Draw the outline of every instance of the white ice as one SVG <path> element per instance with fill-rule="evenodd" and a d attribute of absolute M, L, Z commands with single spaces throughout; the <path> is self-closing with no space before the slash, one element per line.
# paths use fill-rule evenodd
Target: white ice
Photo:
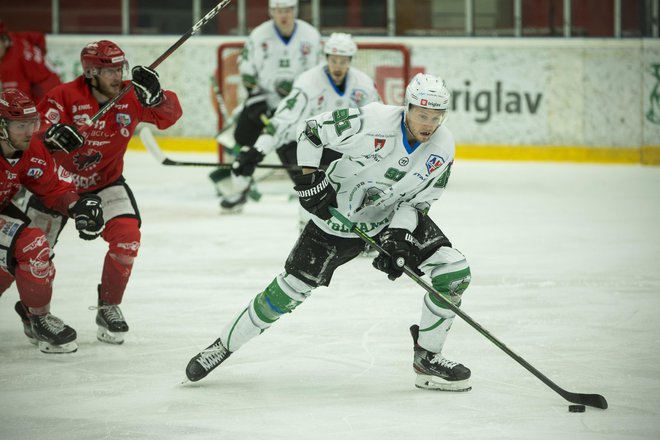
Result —
<path fill-rule="evenodd" d="M 205 168 L 162 167 L 145 153 L 128 153 L 125 174 L 139 202 L 143 219 L 143 242 L 122 307 L 131 329 L 122 347 L 97 342 L 93 310 L 106 243 L 80 241 L 70 224 L 56 247 L 57 276 L 51 310 L 78 331 L 79 351 L 69 355 L 44 355 L 27 342 L 13 307 L 18 295 L 14 286 L 0 298 L 0 439 L 424 439 L 660 439 L 660 168 L 636 166 L 457 161 L 446 193 L 430 214 L 471 263 L 473 281 L 464 297 L 463 310 L 553 381 L 571 392 L 604 394 L 611 408 L 605 410 L 589 408 L 582 414 L 568 413 L 568 403 L 472 328 L 458 319 L 449 336 L 444 355 L 471 367 L 473 390 L 467 393 L 428 392 L 413 387 L 412 344 L 407 328 L 419 319 L 423 290 L 406 278 L 392 283 L 363 257 L 339 269 L 329 288 L 319 288 L 301 307 L 242 348 L 203 381 L 182 386 L 187 360 L 216 339 L 229 319 L 280 272 L 297 235 L 297 203 L 285 196 L 286 180 L 262 183 L 262 201 L 249 204 L 241 215 L 221 215 Z"/>

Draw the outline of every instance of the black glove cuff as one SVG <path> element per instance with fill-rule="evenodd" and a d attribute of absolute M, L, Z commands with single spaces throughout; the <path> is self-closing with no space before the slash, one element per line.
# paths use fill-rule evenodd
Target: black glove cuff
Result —
<path fill-rule="evenodd" d="M 414 238 L 411 232 L 405 229 L 399 228 L 388 228 L 382 235 L 381 242 L 385 243 L 385 242 L 389 241 L 398 242 L 405 242 L 411 245 L 414 243 Z"/>

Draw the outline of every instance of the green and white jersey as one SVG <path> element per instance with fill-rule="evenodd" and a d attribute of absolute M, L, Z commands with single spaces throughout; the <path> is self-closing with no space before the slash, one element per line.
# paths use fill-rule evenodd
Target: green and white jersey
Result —
<path fill-rule="evenodd" d="M 323 147 L 317 147 L 300 131 L 298 141 L 298 162 L 300 166 L 316 168 L 319 164 L 323 148 L 330 148 L 343 154 L 342 158 L 332 163 L 327 171 L 327 176 L 337 193 L 338 209 L 370 236 L 374 236 L 386 227 L 401 228 L 412 231 L 417 227 L 417 211 L 426 212 L 441 195 L 447 183 L 455 155 L 454 137 L 447 127 L 440 126 L 427 142 L 409 145 L 403 120 L 404 107 L 373 103 L 359 109 L 342 109 L 324 113 L 311 118 L 318 123 L 318 135 Z M 323 230 L 331 234 L 344 237 L 355 237 L 352 233 L 334 218 L 326 221 L 313 216 L 313 221 Z"/>
<path fill-rule="evenodd" d="M 321 37 L 318 31 L 311 25 L 301 20 L 296 19 L 293 33 L 287 42 L 282 36 L 272 20 L 266 21 L 254 29 L 250 34 L 239 59 L 239 70 L 245 82 L 256 82 L 257 86 L 267 93 L 267 102 L 270 108 L 275 108 L 283 96 L 288 94 L 296 77 L 306 70 L 320 63 L 321 59 Z"/>
<path fill-rule="evenodd" d="M 295 80 L 291 93 L 280 102 L 275 113 L 270 120 L 271 126 L 270 133 L 261 136 L 254 147 L 265 154 L 280 146 L 296 140 L 296 129 L 305 119 L 330 110 L 340 108 L 357 108 L 373 102 L 381 102 L 373 80 L 359 69 L 349 68 L 345 81 L 343 91 L 337 87 L 327 71 L 327 65 L 323 64 L 312 68 L 306 71 Z"/>

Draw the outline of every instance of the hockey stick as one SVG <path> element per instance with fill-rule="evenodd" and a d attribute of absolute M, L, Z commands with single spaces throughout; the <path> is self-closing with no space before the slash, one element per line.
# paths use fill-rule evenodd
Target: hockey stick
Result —
<path fill-rule="evenodd" d="M 211 76 L 212 88 L 221 116 L 223 120 L 223 130 L 225 126 L 230 126 L 233 122 L 233 120 L 229 114 L 227 107 L 217 82 L 215 75 Z"/>
<path fill-rule="evenodd" d="M 222 0 L 202 18 L 189 30 L 182 36 L 169 48 L 154 61 L 148 68 L 154 69 L 158 66 L 203 26 L 219 13 L 219 11 L 227 5 L 232 0 Z M 133 84 L 129 83 L 113 98 L 109 101 L 93 116 L 85 122 L 87 129 L 91 128 L 93 124 L 106 114 L 114 105 L 115 103 L 125 95 L 133 88 Z"/>
<path fill-rule="evenodd" d="M 200 162 L 190 161 L 180 161 L 171 159 L 167 157 L 158 144 L 149 127 L 147 126 L 141 128 L 139 136 L 143 144 L 146 148 L 162 165 L 173 166 L 215 167 L 221 169 L 231 169 L 233 164 L 229 163 Z M 257 164 L 256 168 L 273 169 L 300 169 L 301 167 L 294 165 L 262 164 Z"/>
<path fill-rule="evenodd" d="M 473 319 L 418 276 L 415 272 L 408 267 L 404 265 L 402 269 L 404 273 L 429 293 L 433 297 L 442 301 L 444 305 L 458 315 L 467 323 L 493 343 L 553 390 L 566 400 L 573 403 L 586 405 L 602 409 L 608 409 L 608 404 L 606 400 L 602 395 L 596 394 L 583 394 L 570 392 L 560 387 L 500 341 Z M 329 209 L 334 218 L 348 228 L 366 243 L 370 245 L 381 253 L 389 255 L 373 238 L 369 236 L 335 208 L 331 207 Z"/>

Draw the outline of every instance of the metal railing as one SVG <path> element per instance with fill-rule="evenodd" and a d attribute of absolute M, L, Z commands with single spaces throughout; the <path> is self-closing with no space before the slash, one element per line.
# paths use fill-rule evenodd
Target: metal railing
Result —
<path fill-rule="evenodd" d="M 385 35 L 390 36 L 397 36 L 397 21 L 396 0 L 386 0 L 386 20 Z M 464 0 L 464 35 L 471 36 L 475 35 L 475 0 Z M 518 37 L 523 37 L 523 13 L 522 0 L 513 0 L 513 36 Z M 247 0 L 234 0 L 237 5 L 237 23 L 238 35 L 248 35 L 247 18 Z M 649 22 L 651 36 L 655 38 L 659 37 L 660 9 L 659 0 L 651 0 Z M 563 0 L 563 36 L 567 38 L 572 37 L 572 0 Z M 61 31 L 61 4 L 60 0 L 51 0 L 51 19 L 52 33 L 58 35 Z M 614 9 L 613 38 L 622 38 L 622 0 L 614 0 Z M 130 12 L 131 0 L 121 0 L 121 34 L 130 34 Z M 310 0 L 311 14 L 311 24 L 320 30 L 322 23 L 322 9 L 320 0 Z M 192 0 L 191 4 L 192 14 L 192 22 L 196 23 L 206 12 L 201 10 L 203 0 Z"/>

